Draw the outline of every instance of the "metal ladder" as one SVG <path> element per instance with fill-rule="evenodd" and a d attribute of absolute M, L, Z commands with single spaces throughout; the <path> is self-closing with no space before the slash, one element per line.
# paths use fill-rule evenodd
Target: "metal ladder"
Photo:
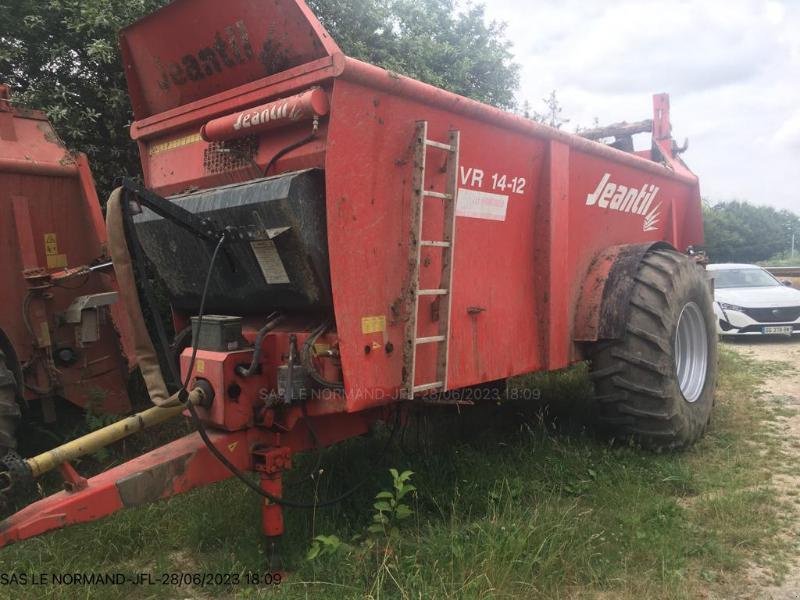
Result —
<path fill-rule="evenodd" d="M 427 139 L 428 121 L 419 121 L 416 126 L 412 208 L 412 221 L 409 252 L 411 309 L 405 332 L 403 378 L 403 395 L 405 399 L 413 399 L 417 394 L 436 390 L 443 392 L 448 389 L 447 374 L 450 331 L 451 287 L 455 244 L 456 202 L 458 180 L 460 131 L 450 130 L 448 144 Z M 419 274 L 422 247 L 442 248 L 442 269 L 439 288 L 420 289 Z M 425 198 L 435 199 L 444 203 L 444 240 L 422 240 L 422 232 Z M 420 296 L 440 296 L 438 336 L 417 337 L 419 302 Z M 426 164 L 428 149 L 447 153 L 446 175 L 447 185 L 444 193 L 425 189 Z M 435 381 L 415 385 L 417 349 L 422 344 L 438 344 Z"/>

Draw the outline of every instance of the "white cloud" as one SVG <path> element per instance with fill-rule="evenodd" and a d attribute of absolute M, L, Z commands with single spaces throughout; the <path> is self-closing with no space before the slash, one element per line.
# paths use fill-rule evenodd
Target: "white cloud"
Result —
<path fill-rule="evenodd" d="M 651 111 L 650 94 L 660 92 L 670 92 L 675 138 L 689 137 L 691 147 L 684 157 L 700 178 L 703 194 L 717 200 L 735 197 L 800 212 L 800 192 L 795 192 L 800 152 L 800 2 L 791 0 L 486 0 L 487 16 L 509 22 L 508 35 L 523 71 L 520 98 L 540 109 L 540 100 L 555 88 L 571 127 L 591 124 L 595 116 L 602 123 L 647 118 Z"/>
<path fill-rule="evenodd" d="M 779 147 L 791 152 L 795 152 L 798 162 L 800 162 L 800 109 L 782 125 L 774 137 L 774 143 Z"/>

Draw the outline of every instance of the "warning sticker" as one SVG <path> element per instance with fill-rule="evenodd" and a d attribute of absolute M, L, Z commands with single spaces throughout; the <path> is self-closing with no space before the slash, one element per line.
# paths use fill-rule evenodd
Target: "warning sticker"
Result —
<path fill-rule="evenodd" d="M 152 156 L 171 150 L 185 146 L 194 143 L 202 141 L 201 135 L 199 133 L 195 133 L 189 135 L 154 144 L 149 147 L 148 154 Z"/>
<path fill-rule="evenodd" d="M 65 254 L 59 254 L 58 250 L 57 237 L 56 233 L 46 233 L 44 236 L 45 251 L 47 264 L 47 269 L 64 268 L 67 266 L 67 258 Z"/>
<path fill-rule="evenodd" d="M 367 334 L 384 332 L 386 329 L 386 318 L 384 314 L 379 316 L 374 316 L 362 317 L 362 333 Z"/>
<path fill-rule="evenodd" d="M 44 238 L 46 255 L 50 256 L 58 254 L 57 237 L 55 233 L 48 233 L 44 234 Z"/>
<path fill-rule="evenodd" d="M 505 221 L 509 196 L 462 188 L 459 187 L 456 211 L 456 216 L 489 220 Z"/>
<path fill-rule="evenodd" d="M 265 279 L 268 284 L 289 284 L 290 280 L 282 262 L 276 247 L 274 241 L 270 239 L 251 242 L 251 246 L 260 268 Z"/>

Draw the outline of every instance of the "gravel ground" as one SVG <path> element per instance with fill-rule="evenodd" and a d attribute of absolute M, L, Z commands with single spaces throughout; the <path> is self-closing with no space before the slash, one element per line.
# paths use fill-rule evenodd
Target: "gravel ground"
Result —
<path fill-rule="evenodd" d="M 751 338 L 724 343 L 741 354 L 759 361 L 776 361 L 792 365 L 794 369 L 785 371 L 767 381 L 764 389 L 766 401 L 778 404 L 787 409 L 784 416 L 774 417 L 774 432 L 782 441 L 783 456 L 781 465 L 776 465 L 772 478 L 772 483 L 786 502 L 797 505 L 795 499 L 800 488 L 800 448 L 800 335 L 792 338 Z M 788 573 L 779 585 L 775 585 L 771 574 L 755 566 L 751 571 L 748 578 L 752 584 L 743 597 L 776 600 L 800 600 L 800 515 L 798 515 L 792 528 L 784 532 L 795 545 L 796 556 Z"/>

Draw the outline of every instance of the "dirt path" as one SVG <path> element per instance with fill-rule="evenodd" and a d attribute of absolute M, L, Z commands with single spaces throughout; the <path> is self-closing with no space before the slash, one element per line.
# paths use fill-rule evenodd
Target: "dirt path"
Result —
<path fill-rule="evenodd" d="M 725 344 L 743 355 L 761 361 L 787 363 L 793 366 L 791 370 L 783 369 L 776 375 L 767 380 L 764 387 L 764 400 L 775 407 L 777 413 L 773 421 L 772 433 L 781 443 L 782 455 L 772 474 L 772 483 L 778 492 L 781 501 L 798 509 L 798 494 L 800 490 L 800 340 L 795 335 L 794 339 L 749 339 Z M 800 509 L 785 533 L 795 549 L 795 556 L 788 572 L 779 586 L 774 584 L 774 576 L 766 570 L 753 567 L 748 577 L 753 586 L 746 596 L 773 600 L 800 600 Z"/>

